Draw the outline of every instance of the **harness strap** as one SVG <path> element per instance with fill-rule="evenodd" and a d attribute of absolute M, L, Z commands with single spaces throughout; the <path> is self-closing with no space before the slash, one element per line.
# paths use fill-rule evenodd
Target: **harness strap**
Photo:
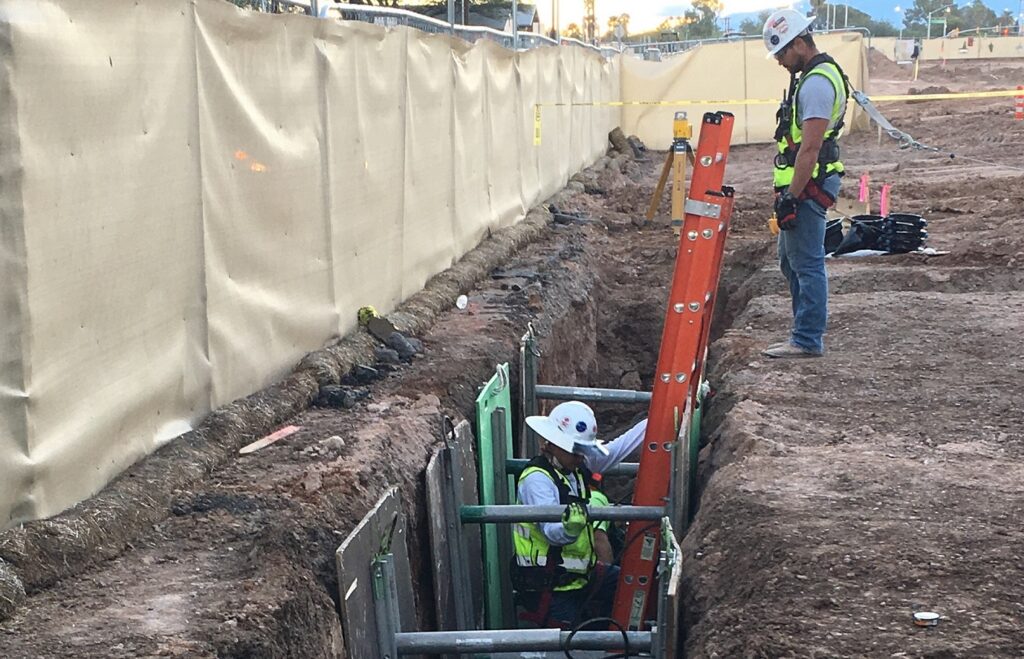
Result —
<path fill-rule="evenodd" d="M 520 480 L 530 467 L 535 467 L 546 472 L 557 487 L 560 505 L 568 505 L 573 499 L 569 486 L 545 455 L 541 454 L 531 459 L 524 470 L 519 475 Z M 548 543 L 546 567 L 552 571 L 553 587 L 561 586 L 579 578 L 579 575 L 568 573 L 560 575 L 555 575 L 555 571 L 562 565 L 562 546 Z M 589 481 L 592 473 L 587 467 L 583 466 L 579 470 L 582 474 L 583 479 L 580 483 L 580 474 L 575 472 L 570 475 L 576 480 L 578 491 L 582 492 L 584 501 L 589 501 L 590 495 Z M 566 581 L 559 583 L 560 578 Z"/>
<path fill-rule="evenodd" d="M 791 126 L 794 119 L 793 115 L 797 110 L 797 95 L 800 82 L 818 66 L 823 63 L 834 65 L 842 81 L 847 98 L 851 96 L 851 86 L 845 73 L 837 62 L 827 53 L 820 53 L 810 59 L 798 77 L 795 73 L 791 74 L 789 91 L 784 98 L 777 115 L 778 121 L 775 138 L 777 142 L 785 140 L 787 147 L 776 156 L 775 166 L 779 169 L 794 168 L 799 146 L 792 138 Z M 840 115 L 832 129 L 832 134 L 824 140 L 817 157 L 818 175 L 815 180 L 820 183 L 830 173 L 826 171 L 828 165 L 839 160 L 840 156 L 837 138 L 845 125 L 845 115 Z"/>

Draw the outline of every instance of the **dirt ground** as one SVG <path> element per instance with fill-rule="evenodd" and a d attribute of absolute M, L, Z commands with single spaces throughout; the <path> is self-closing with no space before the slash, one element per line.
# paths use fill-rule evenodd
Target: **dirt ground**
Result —
<path fill-rule="evenodd" d="M 844 139 L 845 197 L 854 196 L 857 176 L 870 174 L 876 200 L 880 183 L 892 184 L 892 209 L 927 217 L 930 246 L 950 253 L 831 260 L 831 315 L 825 359 L 770 363 L 758 351 L 786 334 L 789 304 L 764 222 L 770 209 L 768 144 L 733 148 L 727 176 L 737 195 L 709 368 L 714 394 L 705 422 L 700 509 L 685 542 L 685 647 L 689 657 L 902 656 L 941 657 L 1024 656 L 1024 467 L 1024 354 L 1019 330 L 1024 321 L 1024 122 L 1013 121 L 1013 99 L 882 104 L 892 122 L 942 153 L 898 149 L 872 132 Z M 33 593 L 12 619 L 0 623 L 0 657 L 327 657 L 341 652 L 333 552 L 382 492 L 395 483 L 402 488 L 411 542 L 418 623 L 428 629 L 434 620 L 421 472 L 439 436 L 440 414 L 468 417 L 478 387 L 501 361 L 514 361 L 518 338 L 532 320 L 543 342 L 542 382 L 650 389 L 674 249 L 664 214 L 653 224 L 638 226 L 660 170 L 661 153 L 638 162 L 618 156 L 575 178 L 555 202 L 588 219 L 552 224 L 549 233 L 507 264 L 521 279 L 493 278 L 471 292 L 469 309 L 446 313 L 423 337 L 425 354 L 374 382 L 345 385 L 363 397 L 350 410 L 317 405 L 286 421 L 300 432 L 218 469 L 201 485 L 181 491 L 164 518 L 116 557 Z M 1024 83 L 1024 62 L 925 63 L 915 83 L 908 69 L 873 57 L 872 93 L 996 88 Z M 603 410 L 604 428 L 624 426 L 636 409 Z M 936 628 L 916 628 L 910 617 L 919 609 L 944 616 Z"/>

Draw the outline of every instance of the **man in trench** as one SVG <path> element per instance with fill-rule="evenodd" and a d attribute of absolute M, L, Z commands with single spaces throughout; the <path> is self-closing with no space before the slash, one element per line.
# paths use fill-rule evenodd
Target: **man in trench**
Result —
<path fill-rule="evenodd" d="M 515 556 L 511 570 L 511 580 L 517 595 L 517 603 L 525 609 L 520 618 L 541 627 L 575 628 L 595 618 L 607 618 L 611 612 L 619 574 L 619 567 L 599 561 L 595 543 L 595 529 L 588 515 L 591 473 L 604 471 L 622 461 L 642 443 L 646 428 L 645 419 L 611 442 L 604 443 L 597 441 L 597 423 L 591 407 L 577 400 L 558 404 L 547 416 L 530 416 L 525 421 L 542 438 L 540 454 L 531 460 L 517 479 L 517 501 L 523 505 L 562 505 L 565 509 L 560 521 L 547 523 L 519 523 L 513 526 Z"/>
<path fill-rule="evenodd" d="M 768 54 L 790 73 L 790 86 L 777 114 L 778 124 L 775 136 L 778 151 L 774 160 L 775 213 L 779 229 L 778 250 L 780 267 L 788 282 L 792 301 L 793 322 L 789 339 L 769 346 L 762 354 L 772 358 L 805 358 L 823 356 L 827 317 L 828 285 L 825 263 L 824 240 L 827 209 L 835 204 L 844 170 L 837 141 L 842 132 L 850 87 L 846 76 L 833 58 L 817 50 L 811 31 L 813 19 L 791 9 L 782 9 L 771 14 L 765 23 L 763 35 Z"/>

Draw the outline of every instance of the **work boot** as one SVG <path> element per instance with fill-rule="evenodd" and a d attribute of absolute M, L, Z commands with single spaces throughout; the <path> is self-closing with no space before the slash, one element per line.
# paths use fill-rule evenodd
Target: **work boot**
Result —
<path fill-rule="evenodd" d="M 809 350 L 792 344 L 787 342 L 782 344 L 776 344 L 767 348 L 761 354 L 771 358 L 810 358 L 821 357 L 822 353 Z"/>

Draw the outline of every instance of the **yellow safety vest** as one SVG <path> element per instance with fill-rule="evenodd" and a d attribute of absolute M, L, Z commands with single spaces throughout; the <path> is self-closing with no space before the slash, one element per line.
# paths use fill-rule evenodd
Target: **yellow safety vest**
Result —
<path fill-rule="evenodd" d="M 835 91 L 835 96 L 830 119 L 832 126 L 825 133 L 824 140 L 838 139 L 842 132 L 842 121 L 843 101 L 847 96 L 846 87 L 841 70 L 833 62 L 825 61 L 815 66 L 811 71 L 802 74 L 792 96 L 793 104 L 789 124 L 788 134 L 777 141 L 779 155 L 776 159 L 774 173 L 774 186 L 778 188 L 790 185 L 793 179 L 796 150 L 802 140 L 802 131 L 798 123 L 798 111 L 797 104 L 800 89 L 805 81 L 812 75 L 822 75 L 830 81 Z M 840 159 L 827 162 L 824 175 L 820 176 L 820 163 L 816 163 L 810 178 L 817 180 L 831 174 L 844 172 L 844 166 Z"/>
<path fill-rule="evenodd" d="M 560 553 L 560 565 L 566 571 L 561 579 L 562 583 L 553 587 L 554 591 L 566 591 L 579 589 L 587 585 L 590 572 L 597 561 L 596 555 L 593 549 L 593 527 L 588 524 L 580 535 L 570 544 L 555 548 L 561 551 L 552 552 L 552 546 L 537 523 L 518 523 L 514 525 L 514 547 L 517 565 L 523 567 L 558 567 L 549 564 L 549 560 L 556 560 Z M 585 478 L 579 470 L 567 475 L 558 470 L 548 470 L 539 466 L 528 466 L 520 475 L 520 480 L 535 472 L 539 472 L 552 479 L 555 474 L 561 482 L 554 481 L 559 490 L 561 499 L 562 493 L 571 491 L 568 477 L 576 478 L 577 490 L 582 496 L 587 491 Z"/>

